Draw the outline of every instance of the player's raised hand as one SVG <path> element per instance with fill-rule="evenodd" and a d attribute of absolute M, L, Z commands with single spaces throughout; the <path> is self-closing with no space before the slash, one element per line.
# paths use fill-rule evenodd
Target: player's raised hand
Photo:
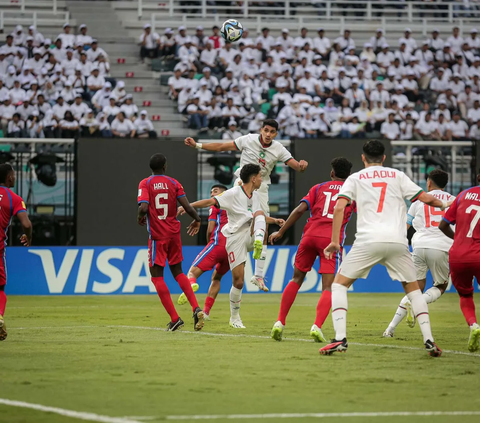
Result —
<path fill-rule="evenodd" d="M 300 160 L 299 162 L 299 166 L 300 172 L 304 172 L 307 168 L 308 166 L 308 162 L 304 160 Z"/>
<path fill-rule="evenodd" d="M 183 207 L 181 206 L 179 206 L 177 210 L 177 217 L 185 214 L 186 213 Z"/>
<path fill-rule="evenodd" d="M 198 234 L 200 227 L 201 224 L 202 223 L 195 220 L 188 226 L 187 230 L 187 234 L 190 236 L 194 236 L 197 234 Z"/>
<path fill-rule="evenodd" d="M 21 244 L 26 247 L 28 247 L 32 244 L 30 244 L 30 241 L 27 236 L 28 235 L 23 234 L 20 239 Z"/>
<path fill-rule="evenodd" d="M 272 233 L 269 238 L 269 241 L 271 245 L 272 245 L 283 237 L 282 236 L 278 231 L 273 233 Z"/>
<path fill-rule="evenodd" d="M 194 139 L 190 137 L 187 137 L 184 142 L 186 143 L 184 144 L 190 147 L 194 148 L 196 147 L 196 143 Z"/>
<path fill-rule="evenodd" d="M 334 243 L 332 242 L 325 248 L 324 253 L 326 259 L 331 259 L 334 252 L 339 251 L 340 251 L 341 248 L 340 244 Z"/>

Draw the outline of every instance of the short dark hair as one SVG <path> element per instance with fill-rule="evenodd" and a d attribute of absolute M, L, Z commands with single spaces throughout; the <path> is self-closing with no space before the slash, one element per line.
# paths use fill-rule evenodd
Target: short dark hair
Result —
<path fill-rule="evenodd" d="M 348 177 L 351 173 L 352 164 L 350 161 L 343 157 L 336 157 L 338 158 L 334 158 L 331 162 L 331 166 L 333 170 L 336 177 L 343 179 L 347 179 Z"/>
<path fill-rule="evenodd" d="M 220 184 L 216 184 L 212 186 L 211 189 L 218 188 L 224 190 L 222 191 L 226 191 L 228 188 L 224 185 Z"/>
<path fill-rule="evenodd" d="M 8 175 L 15 170 L 13 168 L 10 164 L 5 163 L 0 165 L 0 183 L 5 185 Z"/>
<path fill-rule="evenodd" d="M 274 128 L 278 131 L 278 126 L 279 128 L 278 122 L 274 119 L 265 119 L 262 124 L 262 128 L 266 126 L 270 126 Z"/>
<path fill-rule="evenodd" d="M 367 163 L 382 163 L 385 152 L 385 148 L 382 142 L 378 140 L 371 140 L 366 142 L 363 146 L 363 152 Z"/>
<path fill-rule="evenodd" d="M 150 167 L 153 172 L 155 172 L 162 171 L 165 167 L 167 161 L 166 157 L 163 154 L 157 153 L 153 155 L 152 155 L 150 159 Z"/>
<path fill-rule="evenodd" d="M 242 167 L 242 168 L 240 172 L 240 177 L 244 184 L 250 182 L 251 177 L 260 173 L 261 169 L 259 165 L 253 164 L 247 164 Z"/>
<path fill-rule="evenodd" d="M 443 189 L 447 185 L 449 180 L 449 176 L 448 173 L 440 169 L 434 169 L 428 174 L 427 178 L 431 180 L 438 188 Z"/>

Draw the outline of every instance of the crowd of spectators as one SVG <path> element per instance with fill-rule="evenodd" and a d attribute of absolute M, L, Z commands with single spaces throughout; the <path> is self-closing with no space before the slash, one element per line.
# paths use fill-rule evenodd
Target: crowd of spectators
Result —
<path fill-rule="evenodd" d="M 189 126 L 200 131 L 215 130 L 257 131 L 263 117 L 276 118 L 279 122 L 282 135 L 290 137 L 344 137 L 363 138 L 368 133 L 380 133 L 387 139 L 449 140 L 480 139 L 480 40 L 475 29 L 461 35 L 458 27 L 454 27 L 451 34 L 440 34 L 439 30 L 434 30 L 424 39 L 415 39 L 408 27 L 397 42 L 388 45 L 382 29 L 378 29 L 364 46 L 357 46 L 353 34 L 347 28 L 341 36 L 330 39 L 321 27 L 314 35 L 304 28 L 294 35 L 284 28 L 279 37 L 272 37 L 268 28 L 264 28 L 260 36 L 253 38 L 245 27 L 241 41 L 232 44 L 224 42 L 216 25 L 208 36 L 200 25 L 191 35 L 183 25 L 175 31 L 168 27 L 161 37 L 147 24 L 141 37 L 143 57 L 176 58 L 174 73 L 168 81 L 170 98 L 177 103 L 178 111 L 184 114 Z"/>
<path fill-rule="evenodd" d="M 133 103 L 132 96 L 126 92 L 124 82 L 109 77 L 110 67 L 107 54 L 98 44 L 97 40 L 88 35 L 86 25 L 79 25 L 79 35 L 72 34 L 70 24 L 64 23 L 62 32 L 53 40 L 46 38 L 31 25 L 26 32 L 19 24 L 12 33 L 6 35 L 6 43 L 0 47 L 0 119 L 1 129 L 4 137 L 21 138 L 74 138 L 79 136 L 88 137 L 155 137 L 154 128 L 145 110 L 139 111 Z"/>

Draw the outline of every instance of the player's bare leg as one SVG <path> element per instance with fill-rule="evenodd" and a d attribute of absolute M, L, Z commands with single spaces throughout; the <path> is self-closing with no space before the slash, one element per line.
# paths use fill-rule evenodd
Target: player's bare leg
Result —
<path fill-rule="evenodd" d="M 349 287 L 354 283 L 356 279 L 352 279 L 337 273 L 331 287 L 332 297 L 332 317 L 335 334 L 335 339 L 329 344 L 319 350 L 320 354 L 325 355 L 330 355 L 336 352 L 345 352 L 348 347 L 346 336 L 346 326 L 348 305 L 347 292 Z"/>
<path fill-rule="evenodd" d="M 415 315 L 415 319 L 418 321 L 424 340 L 425 346 L 430 356 L 435 357 L 441 356 L 442 352 L 434 342 L 434 340 L 431 329 L 427 304 L 417 281 L 408 283 L 402 281 L 402 284 L 413 309 Z"/>
<path fill-rule="evenodd" d="M 240 311 L 242 292 L 244 284 L 244 274 L 245 262 L 235 267 L 232 271 L 232 286 L 230 292 L 230 305 L 231 315 L 229 324 L 231 328 L 240 329 L 244 329 L 245 327 L 242 322 L 239 312 Z"/>
<path fill-rule="evenodd" d="M 267 227 L 265 219 L 265 215 L 263 211 L 257 211 L 254 215 L 253 229 L 254 241 L 254 248 L 253 257 L 256 261 L 256 267 L 262 256 L 264 249 L 266 258 L 266 247 L 264 243 L 266 239 L 267 231 Z M 268 289 L 265 285 L 263 276 L 257 276 L 256 271 L 255 274 L 250 281 L 252 283 L 265 292 L 268 292 Z"/>
<path fill-rule="evenodd" d="M 187 277 L 191 285 L 193 292 L 197 292 L 199 288 L 199 286 L 197 282 L 197 279 L 204 273 L 202 270 L 195 266 L 191 266 L 187 275 Z M 187 303 L 188 301 L 187 297 L 186 297 L 185 293 L 182 293 L 179 297 L 177 301 L 178 305 L 183 305 Z"/>
<path fill-rule="evenodd" d="M 205 301 L 204 309 L 205 319 L 210 321 L 210 317 L 209 319 L 211 309 L 221 288 L 221 280 L 223 276 L 219 274 L 215 269 L 212 275 L 211 283 Z"/>
<path fill-rule="evenodd" d="M 184 326 L 184 322 L 178 315 L 174 306 L 167 286 L 165 283 L 163 275 L 164 275 L 164 268 L 158 265 L 154 264 L 150 269 L 152 283 L 154 284 L 155 288 L 160 299 L 165 309 L 169 315 L 171 320 L 167 326 L 167 331 L 175 331 L 179 329 Z"/>
<path fill-rule="evenodd" d="M 323 273 L 322 276 L 322 293 L 317 305 L 315 322 L 310 331 L 310 336 L 317 342 L 327 342 L 327 341 L 321 329 L 330 311 L 332 304 L 332 297 L 331 288 L 334 280 L 335 274 L 327 274 Z"/>
<path fill-rule="evenodd" d="M 204 325 L 204 314 L 198 305 L 198 303 L 195 294 L 192 289 L 191 285 L 187 277 L 183 272 L 181 263 L 177 263 L 169 266 L 172 274 L 182 290 L 185 294 L 193 310 L 194 328 L 195 331 L 198 331 L 202 329 Z"/>
<path fill-rule="evenodd" d="M 5 310 L 6 306 L 7 298 L 4 289 L 5 289 L 5 285 L 1 285 L 0 288 L 0 341 L 4 341 L 7 337 L 7 331 L 4 319 Z"/>

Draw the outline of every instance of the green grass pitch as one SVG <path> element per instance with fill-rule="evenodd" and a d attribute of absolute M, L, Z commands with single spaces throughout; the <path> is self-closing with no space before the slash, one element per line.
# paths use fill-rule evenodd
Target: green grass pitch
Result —
<path fill-rule="evenodd" d="M 299 294 L 288 318 L 284 341 L 278 343 L 268 338 L 277 316 L 280 294 L 243 295 L 241 313 L 246 330 L 235 330 L 228 327 L 229 308 L 228 295 L 220 295 L 212 311 L 212 318 L 201 333 L 192 333 L 191 310 L 188 306 L 176 307 L 187 324 L 181 332 L 169 333 L 154 328 L 165 328 L 168 318 L 156 296 L 64 297 L 9 297 L 5 319 L 10 333 L 8 339 L 0 344 L 0 399 L 14 400 L 111 417 L 128 417 L 132 421 L 278 422 L 282 423 L 336 421 L 349 423 L 370 422 L 447 422 L 478 423 L 480 419 L 480 354 L 467 354 L 467 342 L 469 332 L 459 308 L 457 294 L 448 294 L 430 306 L 433 332 L 440 347 L 448 351 L 439 359 L 430 358 L 424 350 L 419 328 L 410 329 L 402 323 L 393 339 L 383 339 L 382 335 L 401 298 L 401 294 L 349 294 L 348 339 L 351 344 L 347 353 L 326 357 L 318 355 L 320 345 L 309 340 L 309 329 L 313 322 L 318 294 Z M 56 414 L 0 404 L 0 423 L 73 423 L 81 420 Z M 264 414 L 317 413 L 414 412 L 420 411 L 478 411 L 478 415 L 396 416 L 300 417 L 268 417 Z M 330 316 L 323 329 L 326 336 L 333 337 L 332 325 Z M 171 416 L 214 416 L 210 418 L 173 420 Z M 259 414 L 255 417 L 231 417 L 237 415 Z M 199 301 L 202 305 L 205 297 L 200 294 Z"/>

